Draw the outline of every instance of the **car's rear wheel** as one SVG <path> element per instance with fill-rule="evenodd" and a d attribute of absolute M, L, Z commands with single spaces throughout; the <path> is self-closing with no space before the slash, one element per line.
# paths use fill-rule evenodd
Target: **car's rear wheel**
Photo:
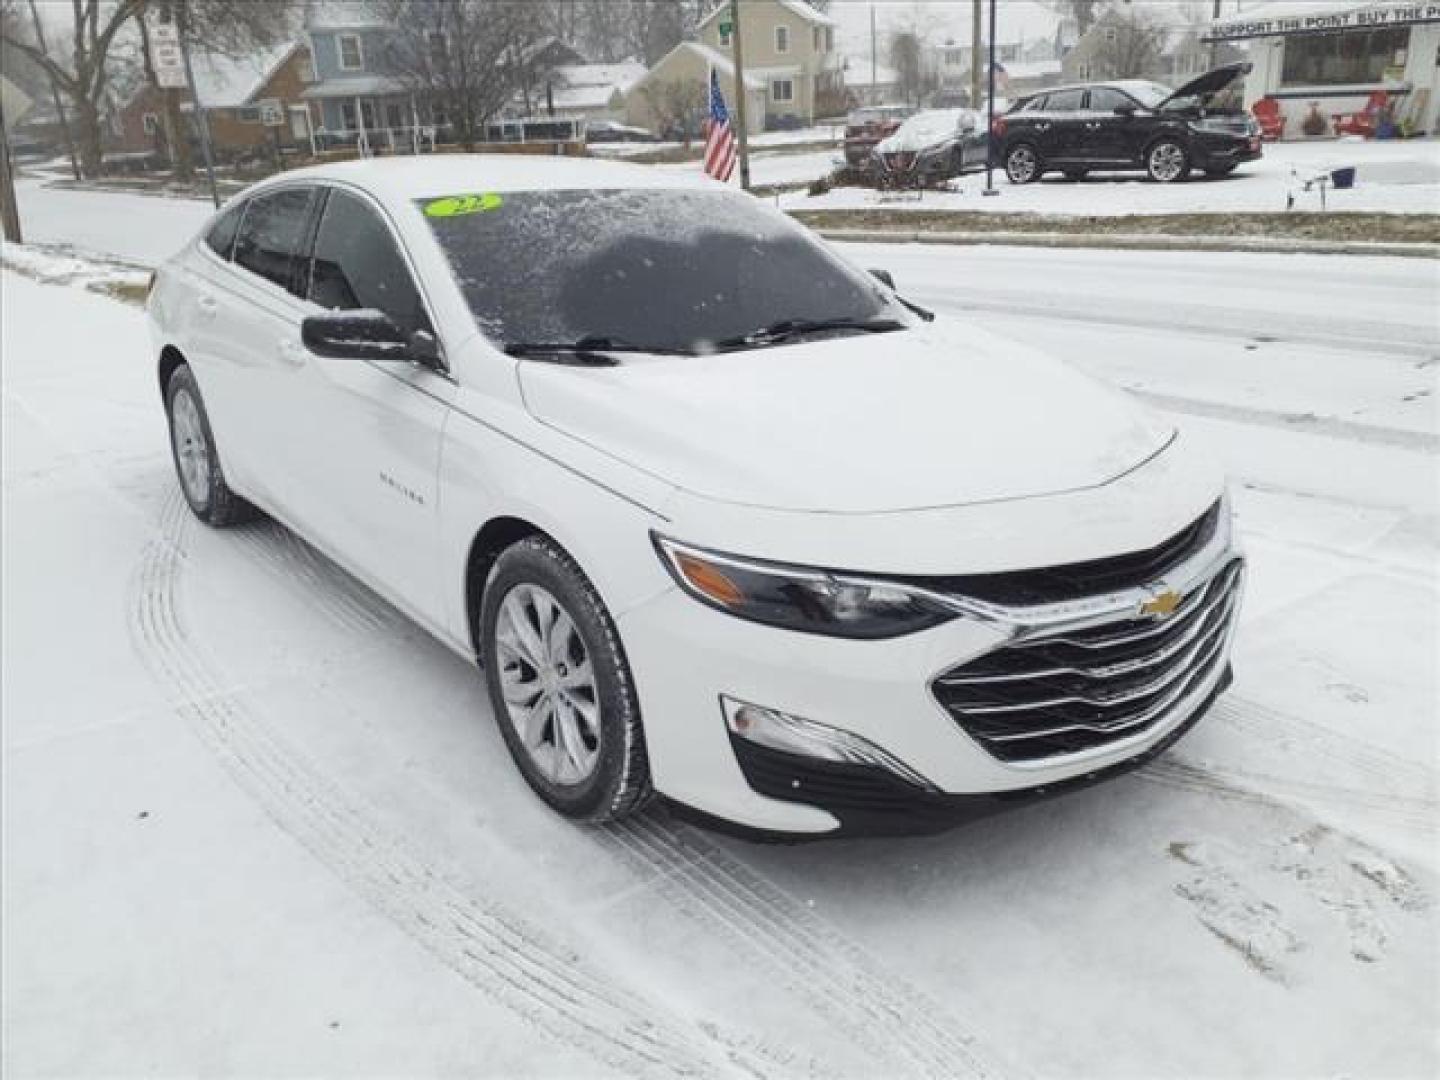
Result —
<path fill-rule="evenodd" d="M 640 809 L 651 796 L 648 762 L 635 687 L 616 628 L 599 595 L 573 559 L 551 540 L 537 535 L 518 542 L 500 555 L 486 583 L 480 616 L 483 658 L 489 695 L 502 735 L 525 780 L 546 803 L 566 817 L 592 822 L 614 821 Z"/>
<path fill-rule="evenodd" d="M 166 407 L 173 457 L 183 494 L 195 515 L 212 526 L 225 526 L 257 517 L 259 511 L 231 490 L 225 480 L 213 433 L 199 388 L 189 367 L 182 363 L 171 374 L 166 387 Z"/>
<path fill-rule="evenodd" d="M 1187 152 L 1183 146 L 1174 140 L 1164 139 L 1153 145 L 1146 156 L 1147 172 L 1151 179 L 1160 183 L 1170 183 L 1185 179 L 1190 170 L 1190 164 Z"/>
<path fill-rule="evenodd" d="M 1005 167 L 1007 177 L 1012 184 L 1022 185 L 1031 183 L 1039 179 L 1044 168 L 1038 152 L 1029 143 L 1021 143 L 1011 148 L 1006 154 Z"/>

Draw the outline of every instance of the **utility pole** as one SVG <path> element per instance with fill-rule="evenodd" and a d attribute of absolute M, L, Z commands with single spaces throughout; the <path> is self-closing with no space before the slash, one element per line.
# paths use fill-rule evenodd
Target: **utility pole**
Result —
<path fill-rule="evenodd" d="M 1222 6 L 1223 0 L 1214 0 L 1213 7 L 1213 14 L 1211 32 L 1213 35 L 1215 29 L 1213 23 L 1219 20 L 1222 14 Z M 1217 66 L 1217 59 L 1219 51 L 1219 42 L 1212 38 L 1210 45 L 1210 63 L 1212 67 Z"/>
<path fill-rule="evenodd" d="M 0 104 L 0 232 L 7 241 L 18 244 L 23 243 L 8 141 L 8 132 L 5 124 L 3 104 Z"/>
<path fill-rule="evenodd" d="M 978 108 L 981 94 L 982 48 L 982 8 L 983 0 L 973 0 L 971 79 L 971 108 Z"/>
<path fill-rule="evenodd" d="M 750 172 L 748 152 L 748 132 L 746 114 L 747 97 L 744 76 L 743 51 L 743 36 L 740 16 L 741 0 L 732 0 L 731 4 L 734 42 L 734 60 L 736 107 L 736 115 L 738 126 L 739 157 L 741 184 L 742 189 L 748 191 L 750 187 Z"/>
<path fill-rule="evenodd" d="M 994 158 L 993 136 L 995 119 L 995 69 L 997 0 L 990 0 L 989 39 L 989 60 L 987 118 L 987 173 L 986 188 L 983 193 L 986 197 L 1000 194 L 993 184 Z"/>
<path fill-rule="evenodd" d="M 870 6 L 870 35 L 872 68 L 871 91 L 874 96 L 878 83 L 877 36 L 876 9 L 873 0 Z"/>
<path fill-rule="evenodd" d="M 57 113 L 65 146 L 75 181 L 80 181 L 82 176 L 73 140 L 70 131 L 66 114 L 57 85 L 53 77 L 47 75 L 51 90 L 53 103 Z M 39 16 L 35 0 L 28 0 L 39 49 L 48 55 L 48 47 L 45 37 L 43 24 Z"/>
<path fill-rule="evenodd" d="M 221 204 L 218 193 L 208 119 L 196 87 L 188 44 L 187 33 L 186 4 L 181 0 L 176 17 L 176 27 L 188 86 L 201 143 L 213 205 L 218 209 Z"/>

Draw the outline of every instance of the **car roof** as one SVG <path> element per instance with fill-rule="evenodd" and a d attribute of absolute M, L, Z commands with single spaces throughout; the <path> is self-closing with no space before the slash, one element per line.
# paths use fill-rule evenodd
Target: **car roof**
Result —
<path fill-rule="evenodd" d="M 1132 80 L 1111 80 L 1077 83 L 1048 87 L 1034 91 L 1026 96 L 1025 100 L 1029 100 L 1046 95 L 1062 91 L 1083 90 L 1098 88 L 1117 89 L 1128 93 L 1132 88 L 1139 86 L 1162 86 L 1163 84 L 1131 79 Z"/>
<path fill-rule="evenodd" d="M 489 154 L 450 154 L 377 158 L 311 166 L 275 175 L 250 190 L 255 191 L 282 183 L 334 181 L 354 185 L 385 201 L 399 202 L 464 193 L 594 189 L 727 189 L 699 172 L 587 158 L 493 153 Z"/>

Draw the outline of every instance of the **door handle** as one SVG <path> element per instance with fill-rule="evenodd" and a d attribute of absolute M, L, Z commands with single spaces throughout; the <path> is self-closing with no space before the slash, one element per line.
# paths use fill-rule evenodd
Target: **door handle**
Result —
<path fill-rule="evenodd" d="M 277 354 L 282 363 L 290 367 L 301 367 L 305 362 L 305 354 L 299 342 L 289 338 L 284 338 L 277 343 Z"/>

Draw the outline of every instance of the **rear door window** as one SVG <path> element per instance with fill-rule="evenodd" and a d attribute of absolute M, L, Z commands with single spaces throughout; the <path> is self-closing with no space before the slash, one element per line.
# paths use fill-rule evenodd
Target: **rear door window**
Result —
<path fill-rule="evenodd" d="M 1090 90 L 1089 106 L 1090 110 L 1095 112 L 1114 113 L 1116 109 L 1123 107 L 1137 108 L 1137 103 L 1127 95 L 1116 89 L 1105 87 L 1097 87 Z"/>
<path fill-rule="evenodd" d="M 214 222 L 205 237 L 205 243 L 220 258 L 229 261 L 234 243 L 245 208 L 244 204 L 236 204 L 226 209 Z"/>
<path fill-rule="evenodd" d="M 1075 112 L 1081 110 L 1085 93 L 1083 89 L 1071 89 L 1051 92 L 1046 98 L 1045 112 Z"/>
<path fill-rule="evenodd" d="M 234 247 L 233 261 L 245 269 L 297 295 L 304 295 L 297 284 L 311 204 L 316 192 L 313 187 L 305 186 L 262 194 L 250 199 Z"/>
<path fill-rule="evenodd" d="M 334 310 L 371 309 L 381 311 L 407 332 L 430 328 L 421 297 L 406 263 L 386 223 L 363 201 L 338 189 L 330 191 L 316 237 L 308 282 L 308 298 L 322 307 Z"/>

